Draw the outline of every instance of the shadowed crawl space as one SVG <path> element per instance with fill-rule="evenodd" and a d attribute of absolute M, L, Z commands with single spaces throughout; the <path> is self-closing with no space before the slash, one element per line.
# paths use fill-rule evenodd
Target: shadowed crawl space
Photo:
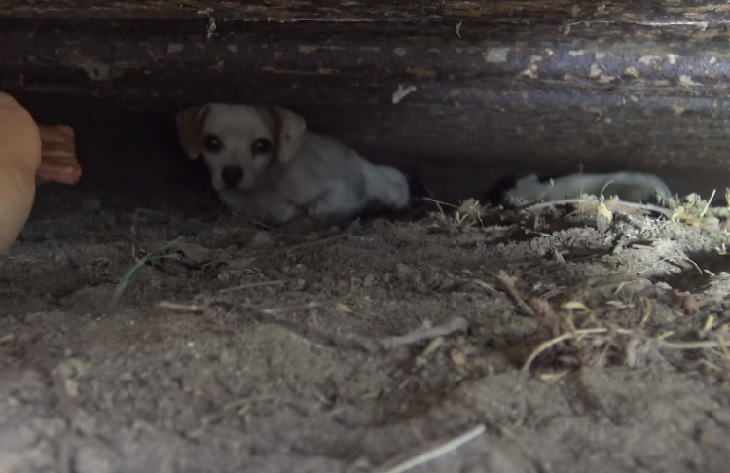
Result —
<path fill-rule="evenodd" d="M 723 472 L 729 460 L 730 421 L 727 348 L 730 280 L 723 232 L 616 209 L 609 225 L 572 208 L 547 206 L 531 209 L 457 208 L 426 202 L 408 215 L 367 218 L 334 228 L 301 221 L 271 231 L 208 203 L 193 210 L 186 199 L 139 202 L 78 188 L 41 186 L 32 219 L 11 251 L 0 259 L 0 472 L 24 472 L 393 472 L 412 459 L 418 472 Z M 466 432 L 482 433 L 459 447 L 449 443 Z"/>

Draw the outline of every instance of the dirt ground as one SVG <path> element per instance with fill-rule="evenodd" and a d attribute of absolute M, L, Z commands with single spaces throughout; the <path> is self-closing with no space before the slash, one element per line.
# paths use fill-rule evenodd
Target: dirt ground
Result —
<path fill-rule="evenodd" d="M 663 219 L 614 213 L 612 223 L 599 223 L 595 214 L 569 215 L 563 210 L 484 212 L 483 221 L 449 208 L 391 219 L 366 219 L 340 228 L 299 223 L 271 231 L 213 209 L 203 214 L 159 206 L 148 208 L 104 198 L 92 199 L 73 190 L 43 187 L 34 216 L 18 243 L 0 261 L 0 472 L 75 472 L 400 472 L 428 456 L 448 452 L 407 471 L 487 473 L 558 472 L 726 472 L 730 466 L 730 354 L 723 340 L 730 339 L 730 256 L 724 255 L 725 236 Z M 475 435 L 461 446 L 454 441 L 467 432 Z"/>

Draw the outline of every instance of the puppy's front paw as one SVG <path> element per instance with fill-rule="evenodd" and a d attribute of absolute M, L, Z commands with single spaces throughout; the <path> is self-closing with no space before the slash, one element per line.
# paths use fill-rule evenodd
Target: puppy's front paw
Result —
<path fill-rule="evenodd" d="M 252 192 L 246 193 L 239 191 L 220 191 L 219 196 L 224 203 L 234 212 L 252 217 L 267 223 L 277 225 L 286 223 L 296 217 L 299 213 L 299 208 L 291 203 L 277 199 L 273 196 L 268 194 Z"/>
<path fill-rule="evenodd" d="M 346 219 L 351 217 L 360 212 L 366 203 L 361 196 L 353 192 L 346 183 L 339 182 L 331 187 L 328 191 L 310 203 L 308 211 L 310 217 L 321 220 L 338 219 Z"/>
<path fill-rule="evenodd" d="M 310 204 L 308 211 L 308 216 L 313 219 L 320 220 L 326 220 L 342 218 L 346 217 L 350 209 L 344 210 L 333 204 L 327 199 L 319 199 Z"/>
<path fill-rule="evenodd" d="M 294 219 L 299 213 L 299 209 L 291 204 L 285 203 L 280 203 L 265 210 L 262 210 L 259 214 L 259 218 L 274 225 L 282 225 Z"/>
<path fill-rule="evenodd" d="M 381 181 L 378 187 L 378 193 L 377 200 L 388 207 L 395 209 L 402 209 L 406 207 L 410 204 L 410 189 L 407 178 L 397 169 L 385 166 L 380 166 Z"/>

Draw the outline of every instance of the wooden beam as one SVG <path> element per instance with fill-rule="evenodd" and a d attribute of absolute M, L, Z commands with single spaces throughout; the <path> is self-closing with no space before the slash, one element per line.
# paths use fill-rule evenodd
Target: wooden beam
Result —
<path fill-rule="evenodd" d="M 668 1 L 604 2 L 582 0 L 413 2 L 359 1 L 348 2 L 320 1 L 219 1 L 163 1 L 133 2 L 0 0 L 0 87 L 41 105 L 39 97 L 96 98 L 129 108 L 168 113 L 188 104 L 209 101 L 278 103 L 302 112 L 314 128 L 338 135 L 360 149 L 413 161 L 421 159 L 536 166 L 549 160 L 554 166 L 574 167 L 578 162 L 593 167 L 680 165 L 698 161 L 710 166 L 726 166 L 730 56 L 725 20 L 730 7 L 723 2 Z"/>
<path fill-rule="evenodd" d="M 145 18 L 162 19 L 186 19 L 208 17 L 222 20 L 273 21 L 368 21 L 381 22 L 394 21 L 462 19 L 477 22 L 501 22 L 517 24 L 555 22 L 582 24 L 632 23 L 645 26 L 698 25 L 705 27 L 727 24 L 730 7 L 725 1 L 668 0 L 614 1 L 582 0 L 451 0 L 447 1 L 415 0 L 404 2 L 391 2 L 380 0 L 355 0 L 344 2 L 333 0 L 234 0 L 212 2 L 208 0 L 139 0 L 135 1 L 81 0 L 0 0 L 0 17 L 14 18 L 115 19 Z"/>

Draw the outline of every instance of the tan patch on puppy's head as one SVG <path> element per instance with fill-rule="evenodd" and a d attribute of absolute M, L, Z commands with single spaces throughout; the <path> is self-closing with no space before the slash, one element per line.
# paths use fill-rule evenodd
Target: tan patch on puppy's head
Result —
<path fill-rule="evenodd" d="M 271 118 L 276 139 L 275 146 L 275 156 L 280 163 L 285 164 L 291 161 L 301 148 L 306 128 L 306 122 L 303 117 L 289 110 L 276 106 L 274 107 L 266 107 L 262 110 Z"/>
<path fill-rule="evenodd" d="M 180 141 L 183 148 L 190 159 L 196 159 L 201 155 L 202 149 L 204 123 L 209 109 L 208 105 L 200 105 L 187 108 L 183 110 L 176 115 L 176 120 Z"/>

